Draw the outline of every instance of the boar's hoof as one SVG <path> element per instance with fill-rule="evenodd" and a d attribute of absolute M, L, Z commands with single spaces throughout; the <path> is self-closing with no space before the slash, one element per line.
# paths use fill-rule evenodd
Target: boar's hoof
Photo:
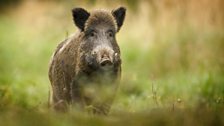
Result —
<path fill-rule="evenodd" d="M 59 111 L 60 112 L 66 112 L 67 110 L 67 105 L 65 101 L 64 100 L 60 100 L 56 103 L 55 103 L 53 107 L 54 109 Z"/>

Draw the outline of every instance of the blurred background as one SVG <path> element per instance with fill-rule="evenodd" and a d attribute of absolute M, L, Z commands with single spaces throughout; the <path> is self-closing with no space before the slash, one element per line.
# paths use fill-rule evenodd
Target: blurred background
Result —
<path fill-rule="evenodd" d="M 99 8 L 107 9 L 111 10 L 120 6 L 124 6 L 128 9 L 125 21 L 120 31 L 117 35 L 117 39 L 121 49 L 122 61 L 122 82 L 116 99 L 112 107 L 111 113 L 123 112 L 128 112 L 133 113 L 138 112 L 149 111 L 156 108 L 166 108 L 169 110 L 191 108 L 201 106 L 218 109 L 224 106 L 224 0 L 218 0 L 137 0 L 86 0 L 82 1 L 74 0 L 69 0 L 65 1 L 61 0 L 0 0 L 0 110 L 4 112 L 8 108 L 22 108 L 30 110 L 45 111 L 48 106 L 50 83 L 48 79 L 48 67 L 51 56 L 57 45 L 68 36 L 78 30 L 72 20 L 71 9 L 75 7 L 82 7 L 90 11 Z"/>

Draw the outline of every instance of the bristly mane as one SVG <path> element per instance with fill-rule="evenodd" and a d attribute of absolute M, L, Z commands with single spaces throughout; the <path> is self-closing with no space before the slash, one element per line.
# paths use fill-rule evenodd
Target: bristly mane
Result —
<path fill-rule="evenodd" d="M 89 28 L 89 27 L 94 25 L 95 26 L 99 24 L 111 25 L 111 28 L 112 26 L 115 30 L 116 32 L 117 30 L 117 25 L 115 20 L 113 16 L 110 11 L 104 10 L 95 10 L 93 11 L 92 11 L 90 15 L 88 20 L 87 21 L 85 25 L 85 29 Z"/>

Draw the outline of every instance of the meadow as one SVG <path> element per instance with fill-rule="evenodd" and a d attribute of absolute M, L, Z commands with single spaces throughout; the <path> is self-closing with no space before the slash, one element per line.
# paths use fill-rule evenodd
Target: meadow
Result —
<path fill-rule="evenodd" d="M 175 0 L 160 1 L 152 0 L 148 1 L 144 0 L 136 1 L 132 0 L 128 1 L 109 1 L 89 0 L 81 2 L 76 0 L 62 1 L 35 1 L 21 0 L 19 1 L 10 3 L 1 3 L 0 20 L 0 125 L 4 126 L 11 125 L 79 125 L 94 125 L 98 126 L 103 125 L 115 125 L 119 126 L 128 125 L 132 126 L 155 125 L 224 125 L 224 43 L 224 2 L 221 0 L 201 0 L 197 1 L 191 0 L 185 0 L 181 1 Z M 127 7 L 127 15 L 123 26 L 117 35 L 117 39 L 121 49 L 122 63 L 122 73 L 121 84 L 115 100 L 109 115 L 105 117 L 89 115 L 85 113 L 73 111 L 66 113 L 57 113 L 52 111 L 49 107 L 49 93 L 51 89 L 48 77 L 48 67 L 51 56 L 57 45 L 68 36 L 78 30 L 72 22 L 71 9 L 74 7 L 83 7 L 89 10 L 100 8 L 108 9 L 110 10 L 121 5 Z"/>

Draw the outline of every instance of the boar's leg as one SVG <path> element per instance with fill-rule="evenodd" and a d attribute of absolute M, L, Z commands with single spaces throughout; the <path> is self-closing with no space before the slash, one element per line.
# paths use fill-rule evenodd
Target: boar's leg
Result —
<path fill-rule="evenodd" d="M 73 78 L 72 82 L 70 84 L 71 90 L 70 88 L 71 101 L 72 105 L 81 109 L 84 103 L 83 102 L 81 91 L 81 89 L 79 79 L 80 76 L 78 74 L 77 76 Z"/>
<path fill-rule="evenodd" d="M 68 105 L 70 101 L 69 87 L 68 82 L 69 82 L 69 78 L 67 77 L 70 77 L 65 75 L 65 74 L 60 67 L 57 66 L 53 68 L 56 68 L 51 70 L 53 71 L 50 71 L 50 80 L 52 85 L 53 95 L 52 93 L 53 97 L 52 99 L 53 101 L 53 108 L 58 111 L 66 111 L 68 109 Z"/>
<path fill-rule="evenodd" d="M 53 108 L 58 111 L 62 112 L 66 112 L 68 107 L 67 108 L 67 103 L 63 100 L 59 100 L 59 101 L 53 104 Z"/>
<path fill-rule="evenodd" d="M 103 115 L 108 115 L 109 111 L 110 111 L 111 103 L 107 104 L 104 104 L 97 106 L 94 107 L 92 112 L 94 113 L 92 114 Z"/>
<path fill-rule="evenodd" d="M 61 84 L 56 83 L 58 84 L 54 84 L 53 87 L 53 107 L 55 110 L 64 112 L 67 111 L 68 107 L 68 101 L 66 100 L 65 93 L 63 90 L 64 89 L 60 86 L 59 85 Z"/>

